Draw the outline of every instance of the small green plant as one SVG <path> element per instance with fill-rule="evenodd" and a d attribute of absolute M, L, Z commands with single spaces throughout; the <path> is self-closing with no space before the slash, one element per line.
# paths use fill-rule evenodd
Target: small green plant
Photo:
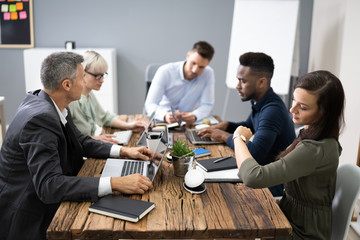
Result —
<path fill-rule="evenodd" d="M 183 156 L 193 156 L 196 154 L 190 149 L 189 149 L 188 145 L 187 145 L 185 140 L 181 141 L 178 138 L 175 143 L 173 145 L 171 151 L 171 155 L 174 156 L 182 157 Z"/>

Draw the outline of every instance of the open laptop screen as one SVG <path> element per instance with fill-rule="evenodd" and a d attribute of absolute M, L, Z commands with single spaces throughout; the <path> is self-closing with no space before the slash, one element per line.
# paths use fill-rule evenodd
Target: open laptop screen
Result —
<path fill-rule="evenodd" d="M 146 146 L 146 130 L 147 132 L 150 127 L 151 129 L 152 123 L 153 125 L 155 115 L 155 111 L 150 115 L 148 124 L 147 129 L 142 129 L 139 134 L 140 134 L 140 136 L 136 144 L 136 146 Z"/>
<path fill-rule="evenodd" d="M 166 124 L 160 124 L 156 126 L 160 126 L 164 127 L 164 128 L 161 140 L 159 145 L 161 150 L 165 149 L 169 143 L 169 134 L 168 129 Z M 145 128 L 144 130 L 140 132 L 140 136 L 136 144 L 136 146 L 147 146 L 146 137 L 146 133 Z M 156 127 L 154 120 L 154 113 L 150 116 L 149 121 L 149 123 L 147 128 L 150 133 L 151 131 L 151 129 L 155 127 Z"/>
<path fill-rule="evenodd" d="M 152 181 L 154 180 L 157 173 L 162 163 L 167 150 L 167 145 L 166 148 L 162 149 L 158 147 L 156 151 L 152 160 L 150 161 L 135 160 L 127 159 L 122 159 L 108 158 L 105 164 L 104 168 L 102 172 L 101 177 L 119 177 L 128 175 L 138 173 L 148 177 Z"/>

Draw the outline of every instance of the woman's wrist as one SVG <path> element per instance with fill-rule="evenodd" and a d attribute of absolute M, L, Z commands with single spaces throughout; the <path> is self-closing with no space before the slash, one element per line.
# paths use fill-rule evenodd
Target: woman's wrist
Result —
<path fill-rule="evenodd" d="M 232 139 L 233 141 L 238 138 L 240 138 L 245 144 L 247 141 L 247 140 L 245 136 L 241 134 L 234 134 Z"/>

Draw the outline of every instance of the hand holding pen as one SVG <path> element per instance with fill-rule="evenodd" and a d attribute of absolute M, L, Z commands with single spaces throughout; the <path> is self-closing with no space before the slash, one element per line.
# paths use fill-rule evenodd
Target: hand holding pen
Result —
<path fill-rule="evenodd" d="M 173 107 L 171 107 L 172 118 L 176 121 L 175 122 L 181 123 L 182 119 L 181 120 L 181 116 L 182 112 L 181 114 L 180 110 L 175 110 L 175 108 Z M 180 124 L 179 125 L 180 127 Z"/>

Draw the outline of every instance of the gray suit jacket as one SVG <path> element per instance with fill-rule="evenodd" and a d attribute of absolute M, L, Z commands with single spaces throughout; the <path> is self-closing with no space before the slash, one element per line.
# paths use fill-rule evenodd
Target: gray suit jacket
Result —
<path fill-rule="evenodd" d="M 92 139 L 88 136 L 83 136 L 74 125 L 69 110 L 67 129 L 63 126 L 51 98 L 43 91 L 39 90 L 28 94 L 18 109 L 7 131 L 0 154 L 0 239 L 46 239 L 46 230 L 61 201 L 93 201 L 97 200 L 99 178 L 81 177 L 75 177 L 83 163 L 83 157 L 107 158 L 110 152 L 111 144 L 106 144 Z"/>

